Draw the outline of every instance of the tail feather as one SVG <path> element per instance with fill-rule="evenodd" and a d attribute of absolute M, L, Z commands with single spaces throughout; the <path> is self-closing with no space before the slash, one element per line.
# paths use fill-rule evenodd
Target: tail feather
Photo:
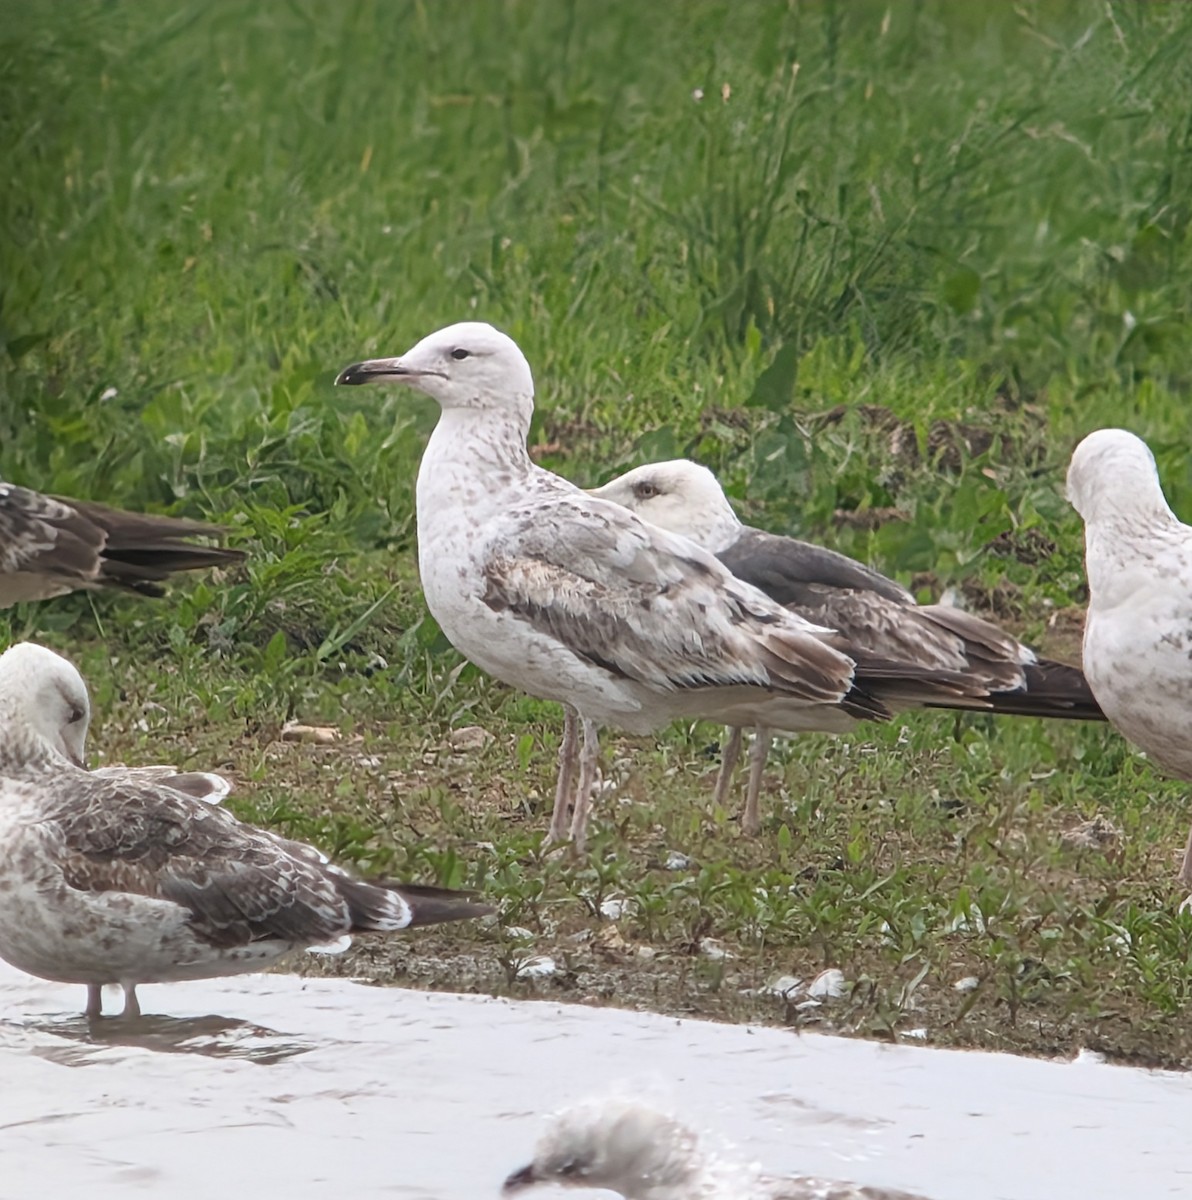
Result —
<path fill-rule="evenodd" d="M 343 875 L 338 881 L 340 892 L 348 903 L 353 932 L 370 931 L 387 932 L 410 927 L 478 918 L 494 911 L 492 907 L 476 900 L 472 893 L 437 887 L 385 881 L 362 881 Z"/>
<path fill-rule="evenodd" d="M 225 531 L 220 527 L 201 521 L 150 514 L 128 512 L 89 502 L 62 500 L 88 522 L 103 532 L 104 540 L 99 552 L 101 563 L 100 579 L 107 585 L 158 597 L 163 591 L 158 585 L 175 572 L 233 565 L 245 559 L 244 551 L 217 546 L 192 543 L 186 539 L 197 537 L 218 537 Z"/>
<path fill-rule="evenodd" d="M 1013 690 L 991 692 L 977 703 L 950 703 L 946 701 L 929 701 L 927 707 L 949 709 L 975 709 L 1000 715 L 1030 716 L 1072 720 L 1103 721 L 1107 719 L 1098 704 L 1080 668 L 1049 660 L 1023 664 L 1024 686 Z"/>

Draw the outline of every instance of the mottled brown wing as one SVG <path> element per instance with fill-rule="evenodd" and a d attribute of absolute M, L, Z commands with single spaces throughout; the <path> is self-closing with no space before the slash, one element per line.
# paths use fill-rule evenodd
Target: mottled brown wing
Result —
<path fill-rule="evenodd" d="M 45 598 L 88 585 L 95 579 L 99 568 L 99 554 L 105 540 L 104 532 L 64 502 L 15 485 L 0 482 L 0 576 L 30 575 L 44 577 L 40 597 L 35 591 L 25 598 Z"/>
<path fill-rule="evenodd" d="M 97 778 L 81 773 L 62 778 L 43 822 L 69 886 L 92 892 L 126 892 L 173 901 L 189 911 L 194 931 L 215 946 L 230 947 L 270 937 L 308 945 L 334 940 L 353 925 L 340 881 L 349 877 L 326 867 L 318 851 L 243 824 L 225 810 L 157 785 Z"/>
<path fill-rule="evenodd" d="M 831 648 L 818 631 L 737 579 L 713 557 L 689 542 L 648 524 L 617 504 L 579 496 L 541 499 L 509 512 L 500 534 L 488 547 L 485 602 L 494 610 L 511 611 L 582 658 L 617 675 L 662 689 L 718 687 L 744 684 L 771 688 L 810 703 L 837 703 L 849 692 L 854 667 L 847 656 Z"/>

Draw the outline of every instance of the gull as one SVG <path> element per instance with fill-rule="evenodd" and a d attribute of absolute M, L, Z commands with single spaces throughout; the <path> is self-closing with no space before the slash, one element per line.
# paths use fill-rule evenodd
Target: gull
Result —
<path fill-rule="evenodd" d="M 193 543 L 190 537 L 218 535 L 223 530 L 204 522 L 128 512 L 94 503 L 48 496 L 0 480 L 0 608 L 57 597 L 73 591 L 112 588 L 156 597 L 165 593 L 161 585 L 171 573 L 234 564 L 244 559 L 243 551 Z"/>
<path fill-rule="evenodd" d="M 181 771 L 174 765 L 129 766 L 114 764 L 92 770 L 92 777 L 117 781 L 128 780 L 150 783 L 159 783 L 208 803 L 219 804 L 232 790 L 231 782 L 219 774 L 202 771 Z M 92 716 L 89 695 L 85 687 L 75 694 L 76 705 L 62 715 L 62 721 L 42 721 L 40 732 L 58 754 L 80 769 L 86 769 L 85 744 Z M 52 652 L 31 643 L 23 643 L 9 648 L 0 659 L 8 672 L 18 669 L 19 663 L 27 662 L 29 671 L 37 672 L 39 663 L 47 664 L 53 662 Z"/>
<path fill-rule="evenodd" d="M 139 1017 L 138 984 L 233 975 L 263 968 L 296 950 L 345 950 L 354 932 L 390 932 L 418 925 L 477 917 L 491 910 L 464 893 L 405 884 L 364 882 L 335 866 L 316 848 L 242 823 L 226 810 L 131 769 L 91 773 L 78 766 L 89 703 L 82 675 L 66 659 L 34 643 L 20 643 L 0 656 L 0 958 L 28 973 L 54 981 L 87 985 L 86 1016 L 101 1017 L 103 984 L 118 984 L 124 989 L 123 1017 Z"/>
<path fill-rule="evenodd" d="M 506 1177 L 502 1194 L 512 1196 L 541 1184 L 610 1190 L 627 1200 L 925 1200 L 908 1192 L 810 1177 L 779 1177 L 765 1174 L 754 1167 L 732 1164 L 700 1150 L 698 1134 L 676 1119 L 633 1100 L 616 1099 L 581 1103 L 553 1117 L 536 1148 L 533 1161 Z"/>
<path fill-rule="evenodd" d="M 908 673 L 903 665 L 858 660 L 831 630 L 790 612 L 732 573 L 711 554 L 688 539 L 660 529 L 618 504 L 593 496 L 533 463 L 525 446 L 533 410 L 534 386 L 528 362 L 514 341 L 488 324 L 467 322 L 430 334 L 403 356 L 355 363 L 338 374 L 337 384 L 399 383 L 434 397 L 443 410 L 422 457 L 416 488 L 419 570 L 428 608 L 454 647 L 485 672 L 532 695 L 572 706 L 585 723 L 571 832 L 577 848 L 583 851 L 601 725 L 644 735 L 680 719 L 703 718 L 789 730 L 845 731 L 859 719 L 887 719 L 892 711 L 885 700 L 911 694 L 961 695 L 971 686 L 954 671 Z M 559 789 L 548 841 L 562 836 L 568 819 Z"/>
<path fill-rule="evenodd" d="M 1176 517 L 1164 497 L 1154 457 L 1145 442 L 1130 432 L 1112 428 L 1095 431 L 1082 440 L 1073 453 L 1067 475 L 1067 497 L 1085 524 L 1085 561 L 1089 600 L 1083 643 L 1084 666 L 1092 691 L 1115 729 L 1178 779 L 1192 781 L 1192 528 Z M 1192 885 L 1192 835 L 1190 831 L 1178 877 L 1183 885 Z"/>
<path fill-rule="evenodd" d="M 734 574 L 812 622 L 833 628 L 845 639 L 852 653 L 866 653 L 928 673 L 946 669 L 960 674 L 972 685 L 964 695 L 918 697 L 914 704 L 929 707 L 1090 720 L 1104 719 L 1079 668 L 1038 659 L 1034 652 L 991 623 L 946 604 L 919 605 L 908 590 L 874 570 L 832 550 L 744 525 L 737 517 L 712 471 L 690 460 L 674 460 L 637 467 L 588 493 L 620 504 L 663 529 L 688 537 L 713 553 Z M 742 828 L 750 835 L 760 832 L 759 795 L 772 732 L 758 727 L 753 747 Z M 742 729 L 735 727 L 726 742 L 715 790 L 715 803 L 725 804 L 740 751 Z"/>

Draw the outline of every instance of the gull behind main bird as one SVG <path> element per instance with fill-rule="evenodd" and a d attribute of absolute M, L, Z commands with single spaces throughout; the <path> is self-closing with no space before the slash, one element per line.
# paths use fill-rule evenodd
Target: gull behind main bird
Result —
<path fill-rule="evenodd" d="M 1067 476 L 1067 496 L 1085 523 L 1085 558 L 1089 597 L 1083 645 L 1084 668 L 1093 691 L 1113 726 L 1169 773 L 1183 780 L 1192 780 L 1192 528 L 1178 519 L 1164 497 L 1154 457 L 1144 441 L 1123 429 L 1101 429 L 1086 436 L 1073 453 Z M 1190 831 L 1179 873 L 1181 883 L 1192 887 L 1192 835 Z"/>
<path fill-rule="evenodd" d="M 300 949 L 341 949 L 355 932 L 386 931 L 483 915 L 490 910 L 462 893 L 414 885 L 365 883 L 333 865 L 316 848 L 246 825 L 225 810 L 129 768 L 90 773 L 78 766 L 89 705 L 84 680 L 67 660 L 38 645 L 22 642 L 0 655 L 0 959 L 41 978 L 88 986 L 87 1016 L 101 1016 L 103 984 L 121 984 L 125 997 L 124 1016 L 140 1015 L 136 987 L 142 983 L 208 978 L 254 971 Z"/>
<path fill-rule="evenodd" d="M 163 595 L 162 583 L 174 572 L 231 565 L 245 558 L 243 551 L 193 543 L 190 537 L 219 535 L 223 530 L 204 522 L 124 511 L 94 503 L 47 496 L 0 480 L 0 609 L 22 602 L 50 599 L 77 590 L 117 589 L 154 597 Z"/>
<path fill-rule="evenodd" d="M 531 462 L 526 445 L 535 394 L 529 365 L 513 340 L 486 324 L 463 323 L 430 334 L 403 356 L 357 363 L 341 371 L 337 384 L 395 382 L 417 389 L 436 399 L 443 410 L 422 457 L 416 491 L 420 575 L 428 607 L 453 645 L 484 671 L 533 695 L 572 705 L 587 722 L 571 831 L 582 849 L 597 755 L 596 728 L 604 723 L 642 735 L 679 719 L 702 718 L 788 730 L 842 731 L 861 719 L 888 719 L 890 698 L 966 695 L 971 684 L 957 671 L 914 671 L 845 649 L 835 634 L 783 608 L 733 574 L 697 544 L 649 524 L 620 505 L 593 496 Z M 560 788 L 550 831 L 554 838 L 565 833 L 566 808 Z"/>
<path fill-rule="evenodd" d="M 686 459 L 639 466 L 589 493 L 619 503 L 660 527 L 688 537 L 713 553 L 736 575 L 808 620 L 836 631 L 840 648 L 905 664 L 908 672 L 956 671 L 970 684 L 964 695 L 891 698 L 892 708 L 917 706 L 1087 720 L 1104 719 L 1079 668 L 1036 658 L 1034 652 L 991 623 L 947 604 L 918 605 L 909 591 L 879 573 L 834 551 L 741 524 L 712 471 Z M 771 732 L 760 727 L 753 747 L 743 827 L 748 834 L 760 829 L 759 796 Z M 740 728 L 734 728 L 726 743 L 716 787 L 716 803 L 726 801 L 740 746 Z"/>

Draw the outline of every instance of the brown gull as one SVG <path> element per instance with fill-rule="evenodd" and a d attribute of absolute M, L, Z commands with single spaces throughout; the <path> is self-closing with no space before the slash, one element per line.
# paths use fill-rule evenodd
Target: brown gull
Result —
<path fill-rule="evenodd" d="M 162 583 L 174 572 L 231 565 L 244 559 L 243 551 L 190 542 L 194 536 L 214 537 L 223 530 L 201 521 L 127 512 L 94 503 L 50 496 L 0 481 L 0 609 L 22 602 L 48 599 L 82 589 L 113 588 L 149 596 L 163 595 Z"/>
<path fill-rule="evenodd" d="M 844 555 L 809 543 L 746 526 L 738 519 L 713 472 L 689 460 L 674 460 L 637 467 L 589 493 L 621 504 L 659 527 L 688 537 L 713 553 L 732 572 L 807 619 L 838 631 L 851 649 L 929 672 L 948 670 L 961 673 L 972 685 L 964 696 L 921 697 L 921 706 L 1007 714 L 1093 720 L 1104 718 L 1079 668 L 1036 658 L 1034 652 L 991 623 L 949 605 L 917 603 L 911 593 L 894 581 Z M 772 733 L 763 726 L 756 730 L 742 828 L 754 835 L 760 830 L 759 793 Z M 726 803 L 740 747 L 741 728 L 730 730 L 716 786 L 716 803 Z"/>
<path fill-rule="evenodd" d="M 1085 523 L 1085 559 L 1089 598 L 1083 645 L 1084 666 L 1092 690 L 1114 727 L 1169 773 L 1183 780 L 1192 780 L 1192 527 L 1180 522 L 1165 500 L 1153 455 L 1144 441 L 1122 429 L 1101 429 L 1086 436 L 1073 453 L 1067 475 L 1067 496 Z M 1178 878 L 1186 886 L 1192 885 L 1192 834 L 1190 830 Z"/>
<path fill-rule="evenodd" d="M 972 684 L 954 671 L 928 672 L 857 655 L 835 633 L 778 605 L 692 541 L 653 526 L 620 505 L 593 496 L 531 462 L 526 445 L 535 394 L 529 365 L 514 341 L 485 323 L 461 323 L 429 335 L 403 356 L 355 363 L 339 373 L 339 385 L 393 381 L 437 399 L 443 411 L 423 455 L 416 490 L 420 576 L 428 608 L 452 644 L 482 670 L 533 695 L 571 705 L 586 722 L 571 833 L 583 849 L 596 761 L 596 729 L 605 724 L 643 735 L 680 719 L 702 718 L 792 731 L 843 731 L 862 718 L 887 719 L 894 700 L 966 694 Z M 560 836 L 567 821 L 557 804 L 550 833 Z"/>
<path fill-rule="evenodd" d="M 779 1177 L 763 1173 L 754 1167 L 733 1164 L 700 1149 L 698 1134 L 678 1120 L 633 1100 L 587 1101 L 554 1116 L 537 1145 L 532 1162 L 508 1176 L 502 1189 L 505 1195 L 515 1195 L 541 1184 L 610 1190 L 627 1200 L 926 1200 L 922 1197 L 898 1190 L 811 1177 Z"/>
<path fill-rule="evenodd" d="M 299 949 L 344 949 L 354 932 L 395 930 L 483 915 L 490 910 L 463 893 L 414 885 L 362 882 L 334 865 L 316 848 L 243 824 L 228 811 L 126 768 L 110 773 L 89 772 L 76 765 L 69 751 L 89 703 L 83 678 L 67 660 L 44 648 L 25 642 L 0 655 L 0 959 L 41 978 L 88 986 L 87 1016 L 101 1016 L 103 984 L 122 985 L 125 1017 L 140 1015 L 136 987 L 143 983 L 209 978 L 258 970 Z"/>

